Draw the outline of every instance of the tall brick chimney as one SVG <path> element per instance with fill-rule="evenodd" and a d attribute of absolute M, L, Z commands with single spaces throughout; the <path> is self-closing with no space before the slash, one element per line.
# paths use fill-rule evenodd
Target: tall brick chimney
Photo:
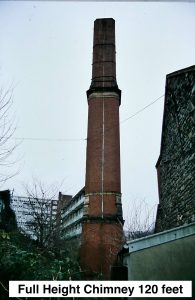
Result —
<path fill-rule="evenodd" d="M 88 104 L 88 127 L 87 148 L 86 171 L 85 194 L 84 216 L 83 223 L 81 251 L 81 265 L 83 270 L 102 274 L 105 279 L 110 279 L 111 268 L 115 262 L 117 254 L 121 250 L 123 235 L 123 224 L 121 200 L 120 159 L 119 115 L 119 111 L 121 92 L 117 85 L 116 78 L 115 39 L 115 21 L 110 17 L 105 19 L 95 19 L 94 26 L 93 59 L 92 70 L 92 80 L 90 88 L 87 92 Z"/>

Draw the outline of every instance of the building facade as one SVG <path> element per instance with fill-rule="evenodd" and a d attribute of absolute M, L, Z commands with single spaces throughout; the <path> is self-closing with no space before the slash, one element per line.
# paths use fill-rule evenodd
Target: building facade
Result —
<path fill-rule="evenodd" d="M 33 223 L 38 220 L 39 216 L 41 218 L 43 223 L 45 223 L 46 228 L 50 223 L 54 232 L 55 231 L 56 238 L 60 238 L 62 240 L 68 240 L 76 238 L 81 238 L 82 228 L 82 224 L 84 205 L 85 192 L 84 188 L 80 191 L 73 197 L 70 195 L 65 195 L 59 192 L 58 200 L 48 199 L 40 199 L 29 197 L 25 197 L 12 195 L 10 199 L 11 207 L 15 213 L 18 227 L 20 229 L 32 238 L 37 239 Z M 3 202 L 1 206 L 3 207 Z"/>
<path fill-rule="evenodd" d="M 56 225 L 56 220 L 57 208 L 58 200 L 45 199 L 41 199 L 29 197 L 25 197 L 12 195 L 11 198 L 11 207 L 15 213 L 16 217 L 17 223 L 18 228 L 25 232 L 29 236 L 34 239 L 37 239 L 37 236 L 39 229 L 35 229 L 36 224 L 34 224 L 40 220 L 41 220 L 41 223 L 45 224 L 45 230 L 47 230 L 47 224 L 49 227 L 49 223 L 54 229 Z"/>
<path fill-rule="evenodd" d="M 195 221 L 195 66 L 193 66 L 167 75 L 166 80 L 165 99 L 162 132 L 160 155 L 156 165 L 158 177 L 159 195 L 159 201 L 156 224 L 156 232 L 166 230 L 187 224 Z"/>
<path fill-rule="evenodd" d="M 80 240 L 82 232 L 82 224 L 84 209 L 85 193 L 85 189 L 83 188 L 73 197 L 71 197 L 68 202 L 67 200 L 66 202 L 61 209 L 61 216 L 60 235 L 61 239 L 70 240 L 70 239 L 74 239 L 76 238 Z M 65 195 L 61 195 L 62 198 Z"/>

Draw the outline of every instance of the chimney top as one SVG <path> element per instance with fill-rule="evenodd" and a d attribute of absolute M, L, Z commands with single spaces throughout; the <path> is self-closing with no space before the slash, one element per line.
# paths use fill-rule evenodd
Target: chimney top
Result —
<path fill-rule="evenodd" d="M 93 48 L 93 52 L 92 75 L 92 79 L 90 88 L 87 93 L 88 97 L 93 91 L 115 91 L 120 94 L 120 90 L 118 88 L 116 80 L 116 66 L 115 35 L 115 20 L 112 18 L 102 18 L 94 20 L 94 29 Z"/>

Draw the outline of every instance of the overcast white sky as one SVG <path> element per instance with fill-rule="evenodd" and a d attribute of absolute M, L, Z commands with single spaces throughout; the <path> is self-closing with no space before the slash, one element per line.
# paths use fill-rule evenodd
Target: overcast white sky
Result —
<path fill-rule="evenodd" d="M 39 2 L 0 1 L 0 83 L 7 88 L 12 81 L 15 85 L 14 94 L 14 109 L 18 124 L 15 134 L 16 138 L 61 139 L 79 139 L 74 141 L 53 141 L 23 140 L 16 153 L 21 157 L 19 174 L 0 188 L 15 189 L 15 194 L 24 194 L 20 183 L 32 181 L 32 176 L 40 178 L 47 184 L 55 182 L 58 186 L 64 179 L 61 192 L 74 195 L 85 185 L 86 136 L 87 132 L 87 104 L 86 91 L 89 87 L 91 79 L 92 45 L 93 39 L 93 23 L 96 18 L 113 17 L 116 22 L 117 80 L 119 87 L 122 91 L 122 98 L 120 110 L 120 121 L 124 120 L 157 98 L 164 94 L 166 74 L 193 65 L 195 57 L 195 3 L 162 3 L 126 2 L 122 3 L 114 2 Z M 126 219 L 129 204 L 138 199 L 145 199 L 151 206 L 158 203 L 157 181 L 155 165 L 159 155 L 163 108 L 163 97 L 153 105 L 138 115 L 121 124 L 121 168 L 124 215 Z"/>

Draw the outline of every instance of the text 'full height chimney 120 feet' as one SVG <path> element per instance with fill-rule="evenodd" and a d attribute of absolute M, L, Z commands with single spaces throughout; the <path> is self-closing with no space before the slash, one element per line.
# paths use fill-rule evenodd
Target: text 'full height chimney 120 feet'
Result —
<path fill-rule="evenodd" d="M 115 21 L 111 18 L 105 19 L 96 19 L 94 23 L 93 61 L 92 68 L 92 80 L 90 88 L 87 92 L 88 104 L 88 126 L 86 167 L 85 198 L 81 251 L 81 265 L 83 270 L 89 272 L 102 274 L 105 279 L 110 279 L 111 268 L 115 263 L 117 253 L 121 250 L 123 237 L 123 224 L 121 200 L 120 161 L 119 111 L 121 97 L 121 92 L 117 85 L 116 78 L 115 39 Z"/>

